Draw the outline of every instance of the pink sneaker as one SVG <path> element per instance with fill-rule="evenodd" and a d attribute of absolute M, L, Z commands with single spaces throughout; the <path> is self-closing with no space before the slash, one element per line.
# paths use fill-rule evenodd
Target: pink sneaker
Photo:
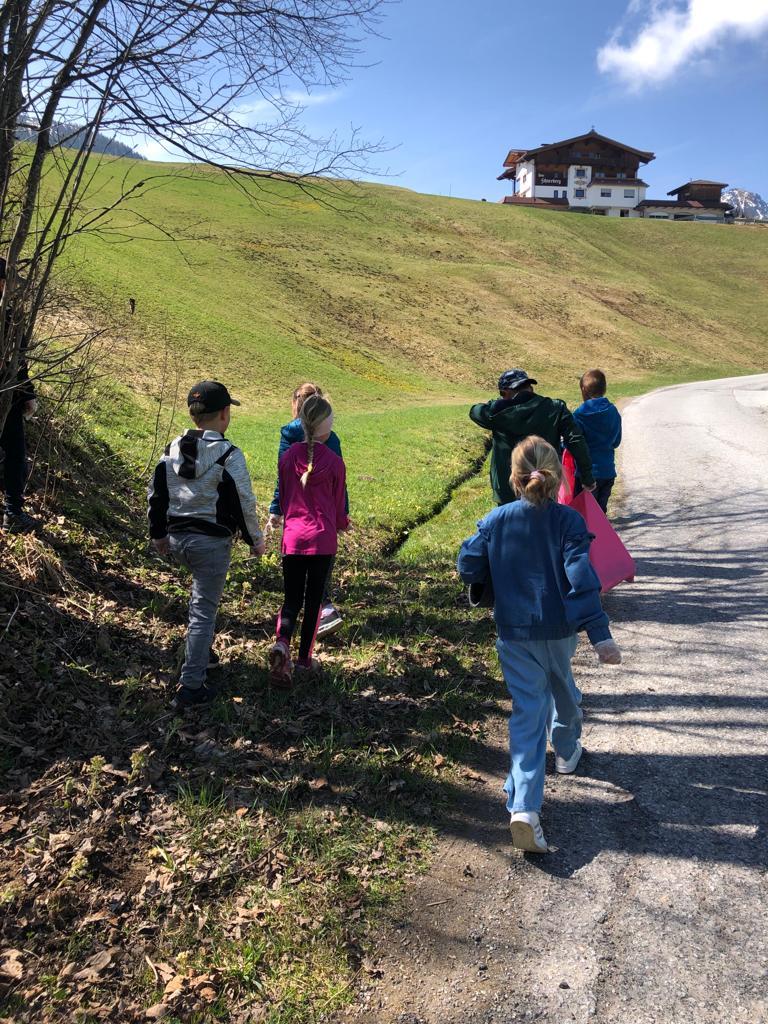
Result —
<path fill-rule="evenodd" d="M 292 666 L 289 648 L 283 641 L 277 640 L 269 650 L 269 681 L 276 686 L 286 688 L 290 687 L 292 682 Z"/>

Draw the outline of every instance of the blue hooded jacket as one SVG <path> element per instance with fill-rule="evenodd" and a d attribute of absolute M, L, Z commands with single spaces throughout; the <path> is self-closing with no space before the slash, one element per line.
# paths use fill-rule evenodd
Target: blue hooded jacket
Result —
<path fill-rule="evenodd" d="M 304 442 L 304 433 L 300 418 L 296 418 L 282 427 L 278 452 L 278 464 L 283 454 L 295 443 Z M 332 431 L 328 439 L 325 443 L 330 450 L 343 459 L 340 441 L 336 433 Z M 282 515 L 279 493 L 279 479 L 275 487 L 272 501 L 269 507 L 269 514 Z M 349 504 L 348 495 L 345 490 L 346 513 L 349 513 Z"/>
<path fill-rule="evenodd" d="M 592 644 L 611 638 L 608 618 L 601 606 L 599 580 L 589 561 L 589 549 L 592 538 L 581 515 L 575 509 L 550 501 L 540 507 L 522 499 L 496 508 L 478 523 L 478 532 L 462 544 L 458 560 L 458 572 L 466 584 L 481 583 L 491 577 L 495 594 L 495 617 L 499 639 L 504 641 L 561 639 L 585 629 Z"/>
<path fill-rule="evenodd" d="M 622 437 L 622 425 L 621 416 L 617 408 L 605 396 L 587 400 L 574 410 L 573 417 L 585 437 L 592 460 L 592 472 L 595 479 L 609 479 L 616 477 L 615 450 L 620 444 Z M 580 476 L 577 467 L 576 475 Z"/>

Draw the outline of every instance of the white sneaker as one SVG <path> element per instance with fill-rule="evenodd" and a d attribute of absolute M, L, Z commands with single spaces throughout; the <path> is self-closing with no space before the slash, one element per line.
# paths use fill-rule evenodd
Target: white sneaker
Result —
<path fill-rule="evenodd" d="M 547 853 L 549 849 L 540 823 L 539 814 L 535 812 L 516 812 L 511 814 L 510 824 L 513 846 L 518 849 L 533 853 Z"/>
<path fill-rule="evenodd" d="M 570 774 L 575 771 L 583 752 L 581 741 L 577 740 L 574 752 L 569 759 L 564 758 L 556 754 L 555 763 L 556 772 L 560 774 Z"/>

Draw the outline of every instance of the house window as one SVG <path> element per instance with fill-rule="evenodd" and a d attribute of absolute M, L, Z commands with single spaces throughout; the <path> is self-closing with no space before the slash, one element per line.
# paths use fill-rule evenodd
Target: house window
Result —
<path fill-rule="evenodd" d="M 619 179 L 626 179 L 627 175 L 623 172 L 620 172 L 615 176 Z"/>
<path fill-rule="evenodd" d="M 612 190 L 609 188 L 601 188 L 600 193 L 601 198 L 611 198 L 612 194 Z"/>
<path fill-rule="evenodd" d="M 604 178 L 605 176 L 605 172 L 599 170 L 594 172 L 594 177 L 597 178 Z"/>
<path fill-rule="evenodd" d="M 575 172 L 575 178 L 586 178 L 586 169 L 582 168 L 577 168 Z"/>
<path fill-rule="evenodd" d="M 625 187 L 624 192 L 624 198 L 635 198 L 635 189 L 626 189 Z"/>
<path fill-rule="evenodd" d="M 576 188 L 574 192 L 575 198 L 585 198 L 585 188 Z"/>

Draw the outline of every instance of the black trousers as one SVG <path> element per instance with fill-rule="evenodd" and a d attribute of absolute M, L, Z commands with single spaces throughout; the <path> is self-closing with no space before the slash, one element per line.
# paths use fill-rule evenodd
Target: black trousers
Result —
<path fill-rule="evenodd" d="M 336 556 L 329 556 L 329 563 L 327 575 L 324 587 L 323 600 L 323 605 L 332 603 L 331 596 L 331 580 Z"/>
<path fill-rule="evenodd" d="M 615 477 L 610 478 L 603 478 L 595 480 L 596 487 L 592 494 L 603 512 L 607 514 L 607 507 L 611 492 L 615 481 Z M 575 482 L 574 496 L 578 495 L 583 489 L 580 478 L 577 478 Z"/>
<path fill-rule="evenodd" d="M 318 626 L 325 588 L 333 561 L 333 555 L 284 555 L 282 561 L 284 584 L 284 602 L 278 618 L 277 637 L 289 645 L 299 616 L 303 608 L 303 614 L 299 648 L 299 661 L 308 661 L 311 657 Z"/>
<path fill-rule="evenodd" d="M 19 514 L 23 507 L 23 496 L 27 478 L 27 469 L 23 406 L 18 405 L 10 409 L 0 437 L 0 445 L 4 452 L 4 460 L 2 466 L 5 496 L 4 507 L 6 513 Z"/>

